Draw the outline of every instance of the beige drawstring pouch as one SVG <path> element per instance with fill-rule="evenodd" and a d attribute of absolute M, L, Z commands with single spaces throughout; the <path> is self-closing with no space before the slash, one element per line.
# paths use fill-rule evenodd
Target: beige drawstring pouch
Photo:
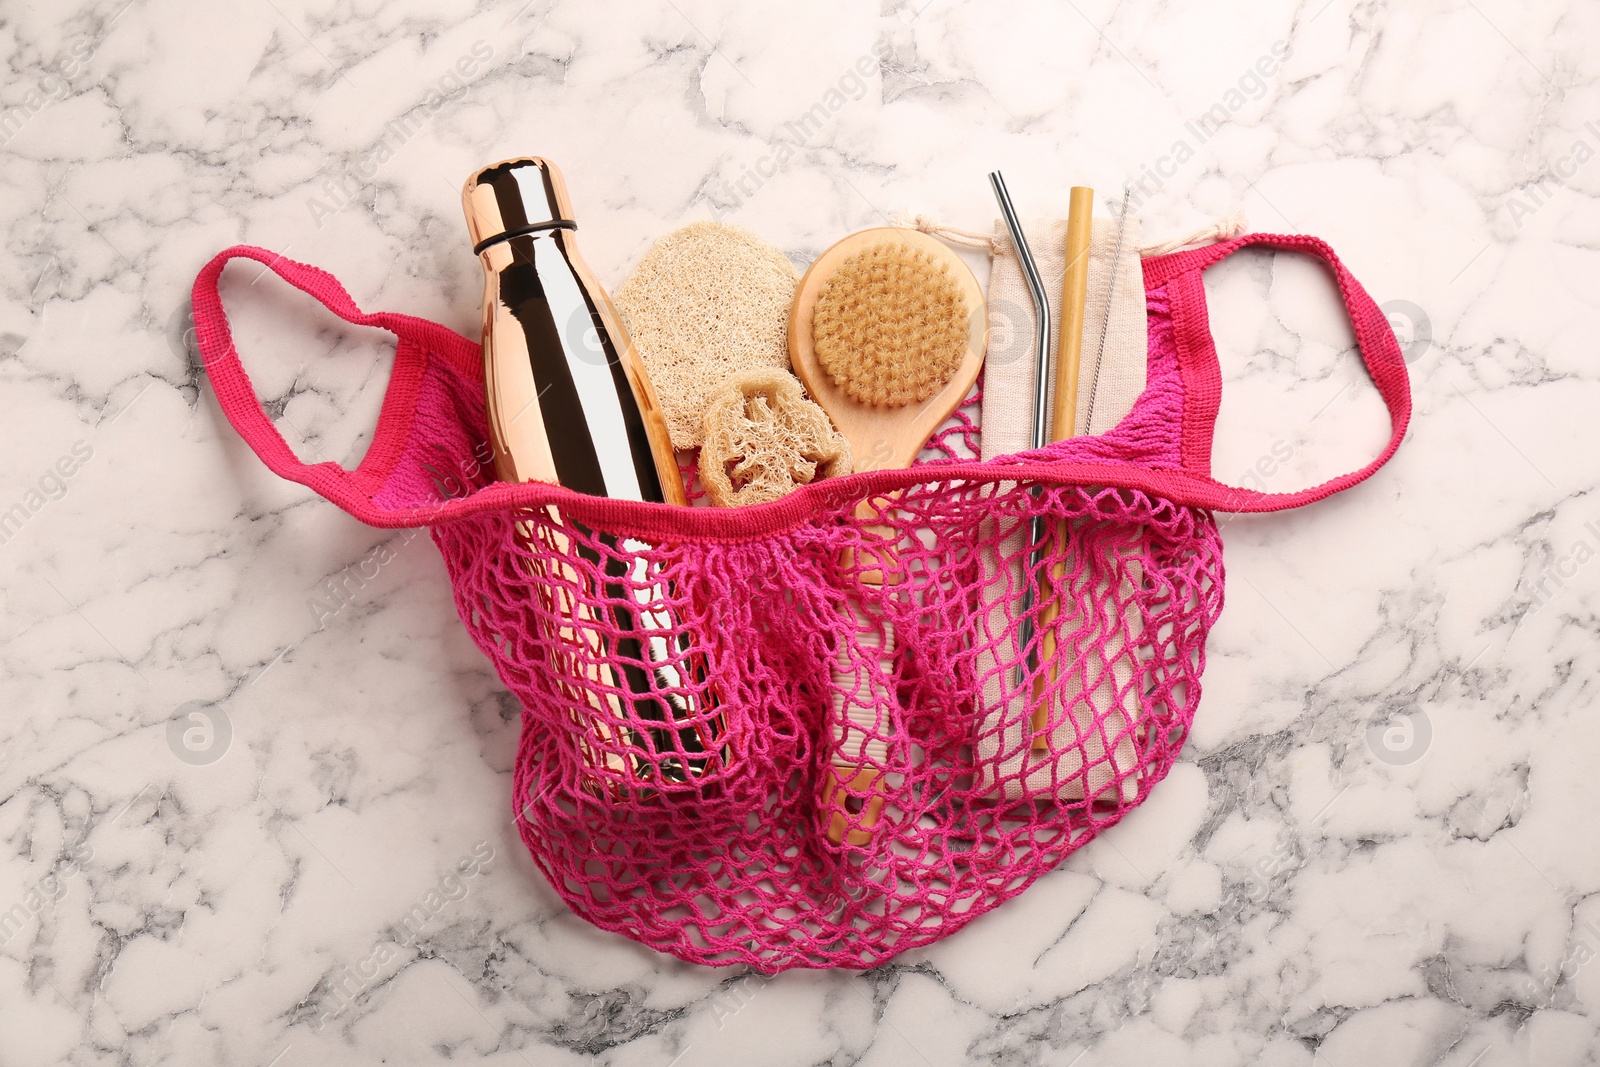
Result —
<path fill-rule="evenodd" d="M 1096 678 L 1086 678 L 1078 667 L 1056 680 L 1059 688 L 1048 749 L 1034 749 L 1030 718 L 1032 687 L 1015 693 L 1012 667 L 1021 657 L 1014 640 L 987 645 L 976 666 L 984 684 L 984 707 L 993 709 L 978 728 L 977 772 L 1007 800 L 1046 790 L 1065 802 L 1094 796 L 1119 779 L 1125 800 L 1134 799 L 1139 788 L 1139 745 L 1130 725 L 1141 696 L 1137 689 L 1139 616 L 1133 601 L 1142 576 L 1131 572 L 1120 576 L 1121 587 L 1113 598 L 1106 590 L 1061 590 L 1060 639 L 1094 645 L 1110 666 Z M 1117 219 L 1095 219 L 1092 226 L 1077 421 L 1081 434 L 1103 434 L 1128 415 L 1145 387 L 1149 341 L 1141 258 L 1230 237 L 1246 228 L 1241 213 L 1175 240 L 1141 246 L 1138 218 L 1128 218 L 1118 249 Z M 989 332 L 981 400 L 981 458 L 985 460 L 1030 449 L 1035 401 L 1034 312 L 1021 267 L 1003 222 L 997 220 L 993 236 L 941 227 L 919 217 L 911 225 L 948 241 L 989 251 L 992 264 L 987 296 Z M 996 565 L 985 576 L 985 601 L 990 604 L 989 633 L 1002 633 L 1010 607 L 1004 599 L 1023 588 L 1028 530 L 1023 526 L 1006 539 L 991 560 L 1014 560 L 1009 569 Z M 1065 266 L 1066 220 L 1032 222 L 1023 228 L 1056 317 Z M 1115 611 L 1116 604 L 1129 604 L 1124 618 L 1096 617 L 1086 613 Z M 1053 402 L 1053 374 L 1046 384 L 1046 412 Z M 1053 336 L 1050 355 L 1053 367 L 1060 338 Z M 1106 711 L 1096 729 L 1096 708 Z M 1063 663 L 1083 658 L 1063 653 Z"/>

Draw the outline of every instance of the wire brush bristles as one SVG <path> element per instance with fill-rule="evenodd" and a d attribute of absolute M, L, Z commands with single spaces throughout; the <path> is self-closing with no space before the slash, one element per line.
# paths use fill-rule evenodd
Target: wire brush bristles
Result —
<path fill-rule="evenodd" d="M 848 257 L 823 285 L 815 306 L 812 334 L 817 363 L 852 400 L 875 407 L 894 408 L 928 399 L 946 384 L 962 362 L 968 341 L 969 326 L 965 295 L 945 264 L 928 252 L 897 241 L 885 241 Z"/>

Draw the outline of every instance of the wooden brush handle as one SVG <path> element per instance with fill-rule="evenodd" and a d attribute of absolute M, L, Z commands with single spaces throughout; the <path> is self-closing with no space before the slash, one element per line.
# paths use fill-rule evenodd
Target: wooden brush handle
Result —
<path fill-rule="evenodd" d="M 821 789 L 821 801 L 829 816 L 827 838 L 835 845 L 847 839 L 853 846 L 867 843 L 886 803 L 882 785 L 887 744 L 872 739 L 891 730 L 894 724 L 879 722 L 879 707 L 893 707 L 892 685 L 897 651 L 893 623 L 881 619 L 876 623 L 861 598 L 849 602 L 854 621 L 853 641 L 842 634 L 838 641 L 831 676 L 833 721 L 830 726 L 831 750 Z M 863 528 L 863 535 L 880 537 L 883 545 L 877 566 L 859 571 L 858 584 L 875 588 L 899 583 L 898 562 L 892 546 L 899 533 L 891 527 L 874 525 Z M 841 565 L 852 570 L 862 565 L 854 549 L 841 554 Z M 886 749 L 875 753 L 877 768 L 861 762 L 868 745 Z M 858 517 L 871 519 L 879 513 L 868 501 L 858 508 Z M 877 653 L 853 662 L 850 656 L 850 647 Z"/>
<path fill-rule="evenodd" d="M 789 348 L 794 372 L 851 446 L 859 470 L 909 467 L 929 437 L 965 399 L 981 371 L 987 344 L 987 318 L 982 287 L 959 256 L 932 236 L 904 228 L 876 228 L 847 236 L 820 255 L 802 277 L 790 315 Z M 820 366 L 814 346 L 813 316 L 824 285 L 849 257 L 886 241 L 921 250 L 941 261 L 964 294 L 968 344 L 961 364 L 939 390 L 926 401 L 897 408 L 878 408 L 855 400 Z M 865 536 L 881 536 L 881 562 L 861 568 L 850 550 L 839 560 L 846 573 L 854 571 L 864 594 L 849 601 L 852 618 L 838 641 L 832 677 L 834 695 L 827 735 L 828 764 L 822 769 L 819 798 L 831 843 L 865 844 L 880 821 L 888 784 L 882 771 L 862 763 L 870 737 L 883 737 L 896 729 L 897 699 L 892 690 L 897 650 L 892 626 L 886 621 L 875 622 L 866 607 L 875 597 L 868 595 L 872 588 L 900 581 L 894 550 L 895 530 L 876 524 L 884 510 L 868 501 L 856 510 Z M 882 753 L 872 752 L 875 763 L 882 765 Z M 879 721 L 880 708 L 890 721 Z"/>
<path fill-rule="evenodd" d="M 829 726 L 831 752 L 824 772 L 820 799 L 828 816 L 827 838 L 835 845 L 847 839 L 853 846 L 867 843 L 882 814 L 885 802 L 883 765 L 887 758 L 887 741 L 876 741 L 894 727 L 879 720 L 879 708 L 892 708 L 892 686 L 896 652 L 894 627 L 885 619 L 875 624 L 860 600 L 849 604 L 856 625 L 853 637 L 839 636 L 831 673 L 833 722 Z M 861 658 L 852 661 L 851 646 L 861 651 Z"/>

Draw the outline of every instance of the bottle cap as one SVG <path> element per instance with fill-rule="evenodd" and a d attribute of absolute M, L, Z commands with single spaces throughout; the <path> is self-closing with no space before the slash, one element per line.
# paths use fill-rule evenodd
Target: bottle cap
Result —
<path fill-rule="evenodd" d="M 561 172 L 547 160 L 536 157 L 520 157 L 499 162 L 477 172 L 464 184 L 462 196 L 470 236 L 477 254 L 493 244 L 521 235 L 555 229 L 576 229 Z"/>

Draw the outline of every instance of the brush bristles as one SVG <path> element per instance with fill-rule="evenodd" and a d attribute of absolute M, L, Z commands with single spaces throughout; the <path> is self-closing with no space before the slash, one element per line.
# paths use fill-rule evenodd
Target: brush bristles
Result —
<path fill-rule="evenodd" d="M 969 336 L 965 295 L 945 264 L 927 251 L 894 240 L 873 246 L 846 258 L 822 287 L 813 313 L 813 342 L 817 363 L 852 400 L 876 407 L 893 408 L 929 399 L 948 382 L 963 360 Z"/>

